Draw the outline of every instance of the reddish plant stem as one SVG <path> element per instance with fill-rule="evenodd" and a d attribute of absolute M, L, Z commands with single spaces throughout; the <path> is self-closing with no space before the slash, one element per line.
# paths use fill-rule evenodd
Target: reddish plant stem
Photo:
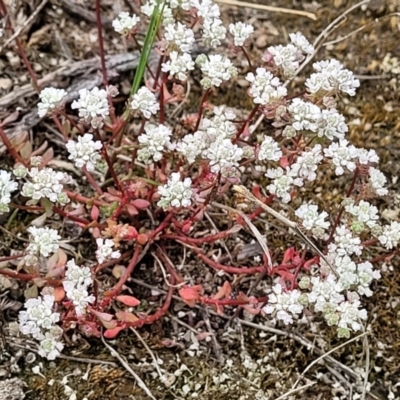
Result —
<path fill-rule="evenodd" d="M 153 314 L 140 319 L 136 321 L 130 323 L 126 323 L 126 326 L 137 327 L 143 326 L 144 325 L 148 325 L 152 324 L 164 316 L 167 312 L 170 306 L 172 298 L 174 281 L 174 279 L 171 275 L 171 277 L 167 294 L 165 301 L 163 305 L 158 311 Z"/>
<path fill-rule="evenodd" d="M 204 104 L 210 92 L 210 89 L 207 89 L 203 95 L 202 99 L 201 100 L 200 107 L 198 115 L 198 117 L 194 131 L 195 133 L 198 129 L 201 121 L 203 111 L 204 109 Z"/>
<path fill-rule="evenodd" d="M 113 259 L 109 261 L 102 264 L 98 264 L 95 269 L 95 274 L 100 271 L 104 269 L 114 265 L 120 262 L 124 259 L 127 258 L 132 255 L 132 251 L 127 251 L 118 258 L 117 259 Z"/>
<path fill-rule="evenodd" d="M 0 258 L 0 263 L 3 262 L 11 260 L 18 259 L 23 257 L 23 255 L 14 255 L 12 256 L 8 256 Z"/>
<path fill-rule="evenodd" d="M 37 275 L 20 273 L 7 269 L 0 269 L 0 275 L 2 275 L 10 277 L 14 279 L 17 279 L 25 281 L 31 281 L 35 279 L 45 279 L 47 284 L 51 286 L 56 287 L 60 285 L 61 281 L 53 279 L 47 279 Z"/>
<path fill-rule="evenodd" d="M 123 286 L 131 275 L 138 261 L 140 253 L 142 249 L 141 245 L 137 245 L 132 258 L 122 277 L 121 277 L 108 296 L 104 298 L 100 306 L 101 310 L 108 306 L 111 301 L 117 296 L 122 289 Z"/>
<path fill-rule="evenodd" d="M 68 140 L 68 138 L 66 133 L 61 123 L 56 115 L 53 115 L 52 118 L 55 124 L 60 132 L 63 136 L 64 137 L 64 141 L 67 142 Z"/>
<path fill-rule="evenodd" d="M 59 207 L 53 206 L 53 211 L 60 215 L 73 221 L 83 225 L 86 226 L 90 224 L 90 221 L 77 217 L 70 215 Z"/>
<path fill-rule="evenodd" d="M 393 257 L 397 254 L 399 254 L 399 252 L 397 249 L 390 254 L 385 254 L 374 258 L 368 261 L 371 263 L 374 263 L 379 262 L 383 260 L 389 259 Z"/>
<path fill-rule="evenodd" d="M 239 131 L 237 132 L 236 137 L 234 141 L 234 143 L 239 139 L 241 135 L 244 131 L 246 127 L 250 122 L 253 118 L 257 112 L 259 108 L 259 104 L 257 104 L 253 109 L 250 114 L 249 116 L 244 123 Z"/>
<path fill-rule="evenodd" d="M 89 206 L 95 205 L 100 207 L 103 206 L 110 206 L 110 204 L 109 203 L 94 199 L 88 198 L 77 193 L 65 190 L 64 192 L 67 194 L 69 198 L 78 202 L 85 204 Z"/>
<path fill-rule="evenodd" d="M 184 280 L 177 272 L 173 267 L 167 258 L 165 257 L 164 252 L 159 249 L 156 252 L 159 257 L 163 262 L 164 265 L 167 269 L 170 274 L 178 284 L 185 282 Z"/>
<path fill-rule="evenodd" d="M 148 235 L 149 237 L 149 239 L 155 239 L 159 233 L 163 231 L 168 226 L 171 221 L 173 217 L 173 213 L 169 213 L 164 220 L 152 233 Z"/>
<path fill-rule="evenodd" d="M 264 303 L 268 301 L 268 297 L 266 296 L 254 299 L 247 300 L 225 299 L 218 299 L 220 300 L 210 298 L 208 297 L 200 297 L 200 302 L 204 304 L 210 305 L 223 306 L 227 306 L 246 305 L 252 303 L 256 301 L 259 303 Z"/>
<path fill-rule="evenodd" d="M 103 145 L 102 152 L 103 156 L 107 163 L 109 170 L 110 173 L 113 179 L 115 184 L 120 192 L 123 193 L 123 189 L 121 185 L 113 167 L 113 165 L 108 155 L 106 148 Z"/>
<path fill-rule="evenodd" d="M 10 206 L 15 209 L 19 209 L 29 211 L 44 211 L 45 209 L 44 207 L 38 206 L 26 206 L 13 203 L 10 203 Z"/>
<path fill-rule="evenodd" d="M 9 140 L 7 135 L 2 128 L 2 124 L 0 124 L 0 137 L 3 143 L 15 161 L 20 163 L 26 167 L 28 167 L 29 163 L 22 158 L 15 149 L 10 140 Z"/>
<path fill-rule="evenodd" d="M 231 234 L 230 230 L 225 230 L 227 231 L 222 231 L 214 235 L 211 235 L 200 238 L 190 238 L 190 237 L 167 234 L 162 235 L 162 238 L 166 239 L 177 240 L 189 244 L 196 244 L 211 243 L 221 239 L 223 239 L 227 237 Z"/>
<path fill-rule="evenodd" d="M 92 175 L 91 175 L 89 171 L 88 172 L 85 166 L 82 169 L 82 170 L 88 181 L 93 188 L 100 196 L 103 195 L 103 191 L 102 190 L 98 184 L 94 179 Z"/>
<path fill-rule="evenodd" d="M 240 46 L 241 49 L 246 58 L 250 68 L 251 68 L 252 71 L 253 69 L 253 67 L 249 56 L 247 52 L 244 47 L 245 46 Z"/>
<path fill-rule="evenodd" d="M 225 266 L 212 260 L 205 255 L 199 248 L 195 246 L 191 246 L 190 249 L 194 251 L 199 258 L 204 262 L 213 268 L 217 270 L 222 270 L 225 272 L 233 274 L 248 274 L 250 275 L 260 273 L 265 271 L 265 266 L 257 267 L 239 267 Z"/>
<path fill-rule="evenodd" d="M 19 39 L 15 37 L 15 41 L 17 45 L 19 53 L 25 65 L 32 80 L 33 87 L 39 94 L 40 90 L 40 86 L 36 75 L 28 59 Z M 7 17 L 8 11 L 7 13 L 7 8 L 3 0 L 0 0 L 0 14 L 6 22 L 6 27 L 13 35 L 15 32 L 11 20 L 11 18 Z"/>
<path fill-rule="evenodd" d="M 164 56 L 161 56 L 159 60 L 156 72 L 155 80 L 153 84 L 153 89 L 154 91 L 157 87 L 158 83 L 161 73 L 162 64 L 164 59 Z M 162 85 L 161 83 L 160 89 L 162 92 Z"/>
<path fill-rule="evenodd" d="M 73 118 L 72 118 L 66 113 L 62 110 L 59 110 L 59 114 L 65 117 L 71 124 L 74 127 L 79 131 L 79 133 L 83 135 L 85 132 L 74 120 Z"/>
<path fill-rule="evenodd" d="M 336 229 L 340 221 L 342 215 L 344 211 L 344 206 L 341 206 L 341 207 L 336 218 L 332 227 L 330 235 L 326 243 L 325 252 L 326 255 L 328 249 L 328 245 L 332 242 Z M 346 197 L 350 197 L 351 194 L 355 186 L 356 181 L 359 174 L 359 172 L 358 167 L 357 167 L 354 173 L 352 181 L 348 191 L 347 190 Z"/>
<path fill-rule="evenodd" d="M 146 68 L 154 81 L 156 81 L 156 79 L 153 72 L 149 66 L 147 62 L 146 64 Z M 137 40 L 135 36 L 132 37 L 140 53 L 142 52 L 142 48 Z"/>
<path fill-rule="evenodd" d="M 107 72 L 105 58 L 104 44 L 103 39 L 102 30 L 101 11 L 100 0 L 95 0 L 96 6 L 96 22 L 98 33 L 99 46 L 99 50 L 101 62 L 102 74 L 104 88 L 108 86 Z"/>

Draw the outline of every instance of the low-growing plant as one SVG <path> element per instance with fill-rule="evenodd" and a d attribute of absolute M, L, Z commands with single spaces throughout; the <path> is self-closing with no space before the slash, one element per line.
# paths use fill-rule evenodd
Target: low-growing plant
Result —
<path fill-rule="evenodd" d="M 7 120 L 0 125 L 0 136 L 15 164 L 10 170 L 0 170 L 0 212 L 5 214 L 17 209 L 32 214 L 31 225 L 27 230 L 28 246 L 11 250 L 1 261 L 0 275 L 27 282 L 25 310 L 20 312 L 20 331 L 38 340 L 41 355 L 53 360 L 63 350 L 62 333 L 74 329 L 99 338 L 103 327 L 105 338 L 113 338 L 124 329 L 153 323 L 165 315 L 175 292 L 191 307 L 199 303 L 213 307 L 221 314 L 228 307 L 240 307 L 253 314 L 288 325 L 305 316 L 320 313 L 328 325 L 335 326 L 339 337 L 349 337 L 351 332 L 360 330 L 367 318 L 362 299 L 372 295 L 371 283 L 380 277 L 379 264 L 390 260 L 400 239 L 400 223 L 383 224 L 372 199 L 388 194 L 385 177 L 377 167 L 379 159 L 375 151 L 353 146 L 346 137 L 348 126 L 337 108 L 342 96 L 354 96 L 360 83 L 338 60 L 317 61 L 300 94 L 289 84 L 315 55 L 315 47 L 299 32 L 290 34 L 290 43 L 269 47 L 261 60 L 255 60 L 247 53 L 254 27 L 241 22 L 224 26 L 221 20 L 219 7 L 210 0 L 150 0 L 142 6 L 140 16 L 122 12 L 112 23 L 122 40 L 135 42 L 142 55 L 124 109 L 115 105 L 119 87 L 108 83 L 103 42 L 99 0 L 96 1 L 103 86 L 82 89 L 68 111 L 64 100 L 69 90 L 50 87 L 40 89 L 34 74 L 32 79 L 39 92 L 38 114 L 53 121 L 65 140 L 65 153 L 54 155 L 53 150 L 43 147 L 33 150 L 31 142 L 11 143 L 4 131 Z M 136 309 L 141 302 L 124 286 L 144 256 L 155 257 L 167 282 L 167 294 L 161 307 L 151 314 Z M 224 257 L 210 257 L 206 246 L 221 247 L 221 240 L 235 239 L 244 227 L 249 227 L 263 248 L 262 257 L 255 256 L 247 266 Z M 53 218 L 56 214 L 92 236 L 95 248 L 91 262 L 84 262 L 64 245 L 62 234 L 54 229 Z M 196 278 L 175 265 L 176 257 L 170 249 L 183 249 L 225 280 L 217 293 L 207 293 Z M 235 87 L 238 75 L 246 80 L 253 107 L 243 119 L 246 111 L 213 104 L 206 100 L 226 86 Z M 339 206 L 335 209 L 310 194 L 327 174 L 344 187 Z M 270 221 L 283 226 L 288 232 L 286 248 L 271 248 L 268 231 L 262 232 L 254 225 L 263 212 Z M 232 275 L 260 275 L 267 293 L 259 297 L 245 294 L 230 284 Z M 226 213 L 225 228 L 206 235 L 197 234 L 206 219 L 208 210 L 217 208 Z M 203 91 L 197 113 L 187 100 L 196 81 L 191 75 L 195 69 Z M 111 268 L 117 281 L 113 287 L 99 285 L 98 277 Z M 139 25 L 145 19 L 147 28 L 144 44 L 138 40 Z M 64 173 L 68 160 L 76 167 L 74 172 Z M 13 32 L 10 20 L 5 27 L 5 34 Z M 240 58 L 247 60 L 248 66 L 234 62 Z M 91 189 L 81 184 L 85 177 Z M 243 197 L 235 203 L 235 192 Z M 5 6 L 1 0 L 3 18 Z M 183 118 L 177 118 L 179 108 Z"/>

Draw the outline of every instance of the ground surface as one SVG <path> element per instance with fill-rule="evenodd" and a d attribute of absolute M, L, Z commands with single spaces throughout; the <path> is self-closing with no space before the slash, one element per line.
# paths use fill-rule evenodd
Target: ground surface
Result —
<path fill-rule="evenodd" d="M 123 333 L 112 345 L 142 378 L 157 399 L 174 399 L 195 398 L 206 400 L 241 399 L 276 399 L 289 391 L 299 376 L 311 362 L 341 343 L 322 321 L 315 319 L 312 323 L 290 328 L 269 325 L 262 317 L 250 321 L 247 315 L 239 314 L 240 319 L 224 319 L 205 309 L 191 309 L 175 299 L 167 318 L 138 332 L 159 360 L 159 365 L 168 380 L 166 385 L 159 380 L 148 351 L 132 332 Z M 316 59 L 337 58 L 360 77 L 362 84 L 355 97 L 344 100 L 341 109 L 349 121 L 350 129 L 349 139 L 357 146 L 376 149 L 382 161 L 380 168 L 388 177 L 390 194 L 378 204 L 387 220 L 399 219 L 400 197 L 398 178 L 400 167 L 399 93 L 400 53 L 400 17 L 388 14 L 400 11 L 400 3 L 380 0 L 363 9 L 354 11 L 327 40 L 333 40 L 361 28 L 359 32 L 339 42 L 320 48 Z M 362 391 L 363 382 L 355 378 L 366 365 L 369 372 L 370 393 L 365 398 L 382 400 L 400 398 L 400 260 L 396 256 L 390 265 L 383 267 L 382 276 L 374 295 L 366 304 L 370 316 L 368 342 L 359 340 L 342 347 L 308 370 L 298 386 L 316 382 L 313 386 L 283 398 L 300 399 L 357 399 L 356 391 Z M 60 359 L 50 363 L 39 360 L 29 348 L 35 349 L 34 344 L 23 338 L 11 338 L 15 313 L 7 312 L 3 324 L 6 345 L 0 365 L 1 379 L 20 378 L 25 382 L 26 399 L 69 399 L 75 392 L 78 399 L 143 399 L 147 398 L 126 370 L 100 341 L 71 336 L 64 352 L 73 359 Z M 33 23 L 21 38 L 40 78 L 62 66 L 93 57 L 98 53 L 92 2 L 83 0 L 49 0 L 35 18 Z M 354 2 L 324 0 L 309 2 L 281 0 L 266 4 L 309 11 L 317 15 L 317 21 L 289 14 L 274 13 L 242 7 L 222 6 L 224 22 L 243 20 L 254 24 L 256 31 L 251 53 L 255 61 L 270 44 L 285 43 L 289 33 L 299 30 L 312 41 L 332 21 Z M 27 117 L 37 97 L 15 98 L 5 97 L 29 81 L 12 44 L 0 54 L 0 118 L 3 119 L 17 108 L 20 112 L 13 129 L 32 133 L 37 146 L 45 139 L 59 152 L 61 148 L 51 125 L 32 122 Z M 136 297 L 148 299 L 145 309 L 159 304 L 160 293 L 155 293 L 152 288 L 163 288 L 163 280 L 144 259 L 134 281 L 130 282 Z M 127 50 L 112 31 L 109 22 L 126 4 L 122 1 L 103 1 L 108 54 L 119 54 Z M 328 175 L 314 194 L 333 207 L 337 206 L 338 196 L 344 183 Z M 8 1 L 16 27 L 21 26 L 40 1 Z M 10 234 L 3 230 L 0 234 L 0 253 L 8 254 L 7 249 L 17 244 L 14 233 L 24 229 L 24 216 L 18 214 L 10 227 Z M 227 90 L 224 97 L 210 100 L 236 108 L 249 108 L 249 103 L 242 103 L 244 90 Z M 215 288 L 220 282 L 219 277 L 211 278 L 195 259 L 188 257 L 185 266 L 188 274 L 194 268 L 203 281 Z M 65 76 L 59 79 L 58 85 L 68 87 L 75 76 Z M 286 233 L 278 231 L 273 240 L 277 246 L 286 239 Z M 130 72 L 121 75 L 125 79 L 121 87 L 129 90 Z M 42 363 L 41 376 L 31 371 L 38 362 Z M 23 289 L 16 285 L 13 295 L 16 299 Z M 176 262 L 182 262 L 182 252 L 177 250 Z M 193 104 L 198 96 L 198 88 L 193 88 Z M 294 85 L 301 90 L 302 79 L 297 79 Z M 115 363 L 111 365 L 101 364 L 101 360 Z M 204 332 L 214 332 L 214 336 L 207 337 Z M 10 385 L 17 390 L 17 384 L 14 380 Z M 97 360 L 100 364 L 91 364 L 89 360 Z"/>

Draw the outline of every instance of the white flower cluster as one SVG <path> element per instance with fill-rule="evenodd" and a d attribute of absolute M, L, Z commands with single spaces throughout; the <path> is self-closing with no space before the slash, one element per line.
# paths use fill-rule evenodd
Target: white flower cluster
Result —
<path fill-rule="evenodd" d="M 31 179 L 23 185 L 21 192 L 23 196 L 33 199 L 34 201 L 38 201 L 43 198 L 48 198 L 52 203 L 58 202 L 61 204 L 65 204 L 69 202 L 69 200 L 65 193 L 62 192 L 63 186 L 62 182 L 68 178 L 64 173 L 55 171 L 51 168 L 44 168 L 39 170 L 36 166 L 27 171 L 27 175 Z"/>
<path fill-rule="evenodd" d="M 262 142 L 258 151 L 257 157 L 259 161 L 266 161 L 264 160 L 273 161 L 279 161 L 282 156 L 282 151 L 279 145 L 272 137 L 268 136 L 266 136 Z"/>
<path fill-rule="evenodd" d="M 54 360 L 60 353 L 64 346 L 60 341 L 63 331 L 59 326 L 55 325 L 60 319 L 60 313 L 53 312 L 54 302 L 55 300 L 53 295 L 46 294 L 41 297 L 28 299 L 25 304 L 26 311 L 21 311 L 19 314 L 19 327 L 21 332 L 26 335 L 30 335 L 34 338 L 40 341 L 39 353 L 42 357 L 46 357 L 50 360 Z"/>
<path fill-rule="evenodd" d="M 324 149 L 324 155 L 328 158 L 332 158 L 332 162 L 335 168 L 336 175 L 342 175 L 344 172 L 344 168 L 347 168 L 348 171 L 353 172 L 356 168 L 356 164 L 354 160 L 358 157 L 358 151 L 356 147 L 351 145 L 347 140 L 343 139 L 338 142 L 334 142 L 326 149 Z"/>
<path fill-rule="evenodd" d="M 210 162 L 210 166 L 211 172 L 216 173 L 220 172 L 224 176 L 229 176 L 233 174 L 238 166 L 239 161 L 243 158 L 243 149 L 232 143 L 231 139 L 221 139 L 223 140 L 218 140 L 211 143 L 210 146 L 203 151 L 203 157 L 207 158 Z"/>
<path fill-rule="evenodd" d="M 243 23 L 244 22 L 238 22 L 234 24 L 229 24 L 229 31 L 234 37 L 234 45 L 237 46 L 243 46 L 245 42 L 250 36 L 254 31 L 254 29 L 252 25 Z"/>
<path fill-rule="evenodd" d="M 225 147 L 222 145 L 225 149 L 222 148 L 218 155 L 217 145 L 227 139 L 231 139 L 236 133 L 236 128 L 233 122 L 236 116 L 232 110 L 224 107 L 215 107 L 213 111 L 215 116 L 211 119 L 203 118 L 200 124 L 199 130 L 193 134 L 189 134 L 184 137 L 182 141 L 178 142 L 176 148 L 178 152 L 182 153 L 187 160 L 189 164 L 194 163 L 196 158 L 201 155 L 205 159 L 220 160 L 213 169 L 219 171 L 222 165 L 228 166 L 229 162 L 221 158 L 227 146 L 237 151 L 238 147 L 232 147 L 226 143 Z M 233 162 L 236 166 L 236 161 Z"/>
<path fill-rule="evenodd" d="M 193 30 L 178 22 L 176 25 L 170 24 L 165 27 L 164 39 L 170 43 L 170 49 L 174 50 L 178 50 L 183 53 L 190 53 L 192 49 L 193 45 L 195 41 L 194 34 Z"/>
<path fill-rule="evenodd" d="M 170 24 L 174 24 L 175 20 L 172 13 L 171 6 L 167 3 L 176 2 L 176 0 L 168 0 L 164 6 L 163 10 L 162 19 L 162 23 L 166 26 Z M 141 6 L 141 11 L 142 13 L 150 18 L 153 14 L 155 8 L 157 4 L 158 0 L 149 0 Z M 161 11 L 161 6 L 159 10 Z M 185 1 L 187 0 L 182 0 Z"/>
<path fill-rule="evenodd" d="M 350 256 L 354 254 L 357 255 L 361 255 L 362 251 L 361 238 L 353 236 L 351 231 L 344 225 L 339 225 L 336 229 L 334 235 L 334 243 L 332 243 L 328 246 L 329 252 L 333 253 L 337 253 L 337 255 L 342 256 L 346 255 Z"/>
<path fill-rule="evenodd" d="M 208 89 L 213 86 L 219 87 L 223 81 L 227 81 L 236 76 L 238 72 L 236 68 L 228 58 L 223 56 L 219 54 L 211 55 L 207 58 L 204 54 L 196 57 L 196 64 L 200 65 L 201 71 L 203 72 L 204 76 L 200 83 L 204 89 Z"/>
<path fill-rule="evenodd" d="M 187 72 L 194 69 L 195 64 L 190 54 L 186 53 L 180 54 L 176 51 L 172 51 L 169 55 L 169 60 L 165 63 L 162 64 L 162 72 L 169 72 L 170 76 L 181 81 L 187 81 Z"/>
<path fill-rule="evenodd" d="M 316 173 L 319 163 L 323 160 L 322 149 L 322 145 L 318 144 L 308 151 L 303 151 L 296 159 L 295 163 L 291 165 L 290 175 L 298 179 L 312 181 L 316 180 Z"/>
<path fill-rule="evenodd" d="M 197 9 L 197 14 L 198 16 L 204 18 L 202 19 L 213 18 L 219 18 L 220 16 L 220 10 L 218 5 L 216 4 L 211 0 L 191 0 L 191 5 Z"/>
<path fill-rule="evenodd" d="M 12 180 L 11 179 L 11 174 L 4 170 L 0 170 L 0 215 L 4 213 L 9 211 L 9 207 L 8 205 L 11 201 L 11 193 L 18 189 L 18 183 Z"/>
<path fill-rule="evenodd" d="M 146 164 L 150 164 L 161 160 L 163 156 L 163 152 L 167 150 L 172 150 L 173 146 L 170 141 L 172 132 L 169 128 L 163 125 L 146 124 L 145 129 L 145 133 L 139 136 L 138 140 L 142 147 L 138 151 L 138 160 L 145 162 Z"/>
<path fill-rule="evenodd" d="M 313 54 L 314 48 L 300 32 L 289 34 L 292 43 L 285 46 L 281 45 L 276 46 L 272 46 L 268 48 L 268 54 L 272 56 L 275 65 L 281 68 L 283 73 L 285 77 L 289 78 L 293 77 L 295 72 L 300 66 L 300 62 L 304 60 L 306 54 Z"/>
<path fill-rule="evenodd" d="M 38 104 L 38 114 L 41 118 L 61 106 L 63 98 L 67 95 L 66 90 L 49 87 L 42 90 L 39 95 L 40 101 Z"/>
<path fill-rule="evenodd" d="M 136 94 L 133 95 L 131 102 L 131 106 L 132 110 L 139 110 L 143 115 L 147 119 L 148 119 L 159 111 L 160 107 L 155 95 L 146 87 L 144 86 L 138 90 Z"/>
<path fill-rule="evenodd" d="M 109 239 L 97 238 L 96 241 L 97 246 L 96 255 L 97 260 L 99 264 L 101 264 L 111 259 L 115 259 L 120 258 L 121 254 L 119 250 L 113 251 L 114 244 L 113 240 Z"/>
<path fill-rule="evenodd" d="M 340 62 L 334 59 L 327 61 L 320 61 L 313 64 L 313 67 L 316 72 L 314 73 L 307 79 L 305 84 L 309 92 L 313 94 L 317 93 L 321 91 L 329 93 L 334 92 L 342 92 L 351 96 L 355 96 L 355 89 L 360 86 L 359 80 L 355 78 L 352 72 L 344 68 Z"/>
<path fill-rule="evenodd" d="M 366 228 L 371 228 L 375 227 L 378 221 L 379 217 L 377 208 L 366 201 L 361 200 L 357 205 L 353 203 L 346 205 L 345 208 L 346 212 L 357 218 L 352 221 L 351 226 L 352 230 L 356 233 L 360 233 L 362 231 Z"/>
<path fill-rule="evenodd" d="M 170 206 L 178 208 L 179 207 L 189 207 L 191 204 L 191 198 L 193 194 L 191 187 L 192 182 L 190 178 L 188 177 L 181 181 L 181 176 L 179 172 L 175 172 L 177 173 L 172 173 L 166 185 L 160 186 L 158 188 L 158 192 L 161 196 L 160 200 L 158 201 L 157 205 L 165 210 Z"/>
<path fill-rule="evenodd" d="M 379 242 L 388 250 L 392 249 L 397 246 L 400 240 L 400 223 L 396 221 L 391 221 L 390 225 L 385 226 L 382 231 L 380 235 L 378 237 Z"/>
<path fill-rule="evenodd" d="M 79 109 L 79 117 L 83 119 L 86 123 L 90 123 L 95 129 L 103 126 L 103 121 L 109 114 L 109 107 L 107 95 L 107 91 L 103 89 L 99 89 L 98 87 L 94 87 L 92 90 L 84 89 L 79 90 L 79 99 L 72 102 L 71 107 L 73 109 Z"/>
<path fill-rule="evenodd" d="M 76 166 L 79 168 L 85 167 L 90 172 L 94 171 L 97 163 L 100 159 L 100 155 L 98 151 L 102 148 L 102 142 L 93 140 L 93 135 L 86 132 L 83 136 L 79 136 L 77 141 L 69 140 L 66 145 L 67 150 L 70 154 L 68 158 L 74 161 Z"/>
<path fill-rule="evenodd" d="M 369 171 L 370 183 L 372 188 L 378 196 L 384 196 L 388 194 L 388 190 L 385 187 L 387 180 L 383 173 L 377 169 L 370 166 Z"/>
<path fill-rule="evenodd" d="M 263 105 L 272 104 L 278 102 L 287 95 L 287 89 L 282 84 L 278 78 L 273 76 L 273 74 L 264 68 L 256 68 L 256 74 L 251 72 L 246 75 L 246 80 L 250 82 L 251 84 L 249 91 L 249 95 L 253 98 L 254 103 Z"/>
<path fill-rule="evenodd" d="M 296 289 L 288 292 L 283 291 L 282 285 L 278 283 L 272 287 L 273 292 L 268 296 L 268 304 L 262 310 L 267 314 L 274 314 L 278 320 L 282 321 L 287 325 L 293 323 L 293 317 L 301 314 L 303 310 L 303 306 L 300 304 L 299 299 L 301 295 L 300 291 Z"/>
<path fill-rule="evenodd" d="M 311 204 L 303 204 L 295 211 L 295 215 L 302 220 L 302 224 L 305 229 L 311 232 L 314 236 L 318 238 L 322 238 L 325 232 L 330 226 L 330 222 L 324 220 L 329 217 L 327 212 L 323 211 L 320 214 L 318 211 L 318 206 Z"/>
<path fill-rule="evenodd" d="M 137 15 L 133 14 L 132 16 L 127 12 L 121 12 L 118 16 L 117 18 L 112 21 L 112 25 L 115 31 L 119 33 L 123 36 L 127 36 L 131 31 L 138 23 L 140 19 Z"/>
<path fill-rule="evenodd" d="M 202 45 L 211 47 L 215 48 L 220 45 L 221 45 L 221 41 L 225 39 L 226 35 L 226 28 L 222 25 L 222 21 L 218 18 L 205 18 L 203 24 L 203 40 Z"/>
<path fill-rule="evenodd" d="M 93 281 L 91 277 L 91 272 L 89 267 L 81 267 L 76 265 L 75 260 L 71 260 L 67 262 L 67 269 L 65 275 L 65 279 L 63 282 L 63 286 L 67 296 L 72 302 L 75 307 L 76 315 L 79 317 L 84 314 L 88 304 L 93 303 L 95 299 L 94 295 L 89 295 L 88 290 L 88 286 L 92 285 Z"/>
<path fill-rule="evenodd" d="M 269 178 L 273 180 L 272 183 L 267 186 L 267 189 L 270 193 L 275 195 L 282 200 L 283 203 L 289 203 L 291 199 L 290 191 L 293 185 L 302 186 L 303 182 L 301 178 L 294 178 L 290 171 L 290 168 L 286 168 L 286 170 L 280 167 L 274 169 L 268 169 L 265 175 Z"/>
<path fill-rule="evenodd" d="M 30 242 L 26 250 L 27 254 L 31 256 L 39 256 L 48 257 L 59 249 L 59 242 L 61 237 L 58 233 L 58 231 L 47 227 L 39 228 L 32 226 L 27 229 L 31 236 L 30 238 Z"/>

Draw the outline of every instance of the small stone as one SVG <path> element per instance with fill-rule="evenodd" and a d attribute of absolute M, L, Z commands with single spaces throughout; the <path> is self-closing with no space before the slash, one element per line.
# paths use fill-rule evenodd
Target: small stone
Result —
<path fill-rule="evenodd" d="M 12 87 L 12 80 L 8 78 L 0 78 L 0 89 L 8 90 L 9 89 Z"/>

